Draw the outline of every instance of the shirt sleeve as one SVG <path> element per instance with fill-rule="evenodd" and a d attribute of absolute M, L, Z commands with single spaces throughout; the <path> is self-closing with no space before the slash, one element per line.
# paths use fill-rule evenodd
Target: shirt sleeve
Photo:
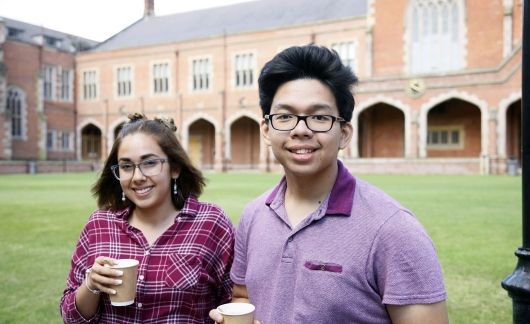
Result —
<path fill-rule="evenodd" d="M 92 319 L 86 319 L 81 315 L 76 306 L 75 300 L 77 288 L 83 283 L 85 275 L 85 270 L 89 267 L 86 265 L 89 243 L 89 234 L 90 220 L 82 231 L 71 260 L 71 266 L 64 291 L 60 303 L 60 310 L 64 323 L 88 323 L 97 322 L 99 316 L 99 312 Z"/>
<path fill-rule="evenodd" d="M 220 221 L 217 227 L 215 238 L 217 242 L 215 267 L 214 271 L 217 277 L 219 283 L 218 296 L 218 304 L 229 303 L 232 297 L 232 282 L 230 278 L 230 269 L 233 261 L 234 245 L 234 230 L 232 225 L 225 213 L 221 210 L 219 210 L 219 217 Z"/>
<path fill-rule="evenodd" d="M 234 260 L 230 274 L 232 280 L 235 284 L 242 285 L 246 285 L 245 280 L 247 264 L 247 238 L 249 227 L 249 221 L 251 214 L 250 208 L 248 205 L 243 211 L 236 229 L 235 242 Z"/>
<path fill-rule="evenodd" d="M 414 216 L 404 210 L 400 210 L 382 225 L 377 236 L 374 241 L 371 251 L 372 268 L 366 272 L 374 274 L 375 282 L 384 304 L 404 305 L 417 304 L 429 304 L 441 301 L 447 298 L 443 280 L 442 270 L 432 241 L 423 227 Z"/>

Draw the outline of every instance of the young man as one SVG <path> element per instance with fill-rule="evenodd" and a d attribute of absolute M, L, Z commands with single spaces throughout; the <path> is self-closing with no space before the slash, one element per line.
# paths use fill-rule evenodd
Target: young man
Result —
<path fill-rule="evenodd" d="M 263 137 L 284 169 L 285 176 L 276 187 L 250 203 L 243 211 L 236 234 L 235 259 L 230 273 L 234 284 L 233 301 L 251 301 L 256 307 L 255 318 L 263 324 L 286 323 L 447 323 L 446 295 L 441 269 L 431 240 L 413 214 L 377 188 L 352 176 L 337 158 L 339 150 L 348 147 L 353 130 L 350 122 L 355 103 L 351 90 L 357 79 L 351 71 L 341 63 L 339 56 L 326 48 L 311 45 L 287 48 L 264 66 L 259 79 L 260 103 L 264 117 L 260 127 Z M 220 323 L 223 318 L 214 310 L 209 315 Z"/>

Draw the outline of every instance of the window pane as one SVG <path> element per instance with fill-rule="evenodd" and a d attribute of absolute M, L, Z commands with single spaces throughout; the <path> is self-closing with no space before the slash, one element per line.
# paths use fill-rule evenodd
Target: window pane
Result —
<path fill-rule="evenodd" d="M 460 142 L 460 135 L 459 131 L 452 131 L 451 134 L 451 143 L 454 144 L 459 144 Z"/>

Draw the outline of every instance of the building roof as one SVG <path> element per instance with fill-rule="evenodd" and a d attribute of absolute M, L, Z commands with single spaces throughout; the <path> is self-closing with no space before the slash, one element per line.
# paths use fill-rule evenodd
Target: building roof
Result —
<path fill-rule="evenodd" d="M 62 51 L 71 52 L 83 51 L 91 48 L 98 44 L 98 42 L 77 36 L 47 28 L 16 20 L 5 17 L 0 17 L 0 21 L 4 22 L 7 29 L 6 39 L 11 40 L 18 41 L 35 45 L 42 45 Z"/>
<path fill-rule="evenodd" d="M 146 16 L 100 44 L 93 51 L 105 51 L 128 48 L 166 44 L 195 39 L 219 36 L 224 34 L 228 35 L 261 30 L 308 24 L 314 22 L 367 16 L 367 0 L 259 0 L 201 10 L 162 16 Z"/>

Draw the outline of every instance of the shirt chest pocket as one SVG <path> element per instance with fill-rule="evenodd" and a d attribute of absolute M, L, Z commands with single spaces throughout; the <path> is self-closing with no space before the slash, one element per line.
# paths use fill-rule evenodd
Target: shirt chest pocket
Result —
<path fill-rule="evenodd" d="M 189 290 L 196 286 L 199 282 L 202 267 L 201 264 L 201 260 L 199 256 L 188 254 L 172 254 L 167 258 L 166 265 L 165 285 L 180 290 Z"/>
<path fill-rule="evenodd" d="M 348 288 L 347 279 L 343 272 L 343 266 L 337 263 L 331 262 L 313 260 L 309 260 L 303 263 L 302 271 L 300 271 L 300 282 L 304 282 L 304 287 L 303 294 L 311 298 L 319 298 L 322 300 L 331 300 L 344 294 Z"/>

